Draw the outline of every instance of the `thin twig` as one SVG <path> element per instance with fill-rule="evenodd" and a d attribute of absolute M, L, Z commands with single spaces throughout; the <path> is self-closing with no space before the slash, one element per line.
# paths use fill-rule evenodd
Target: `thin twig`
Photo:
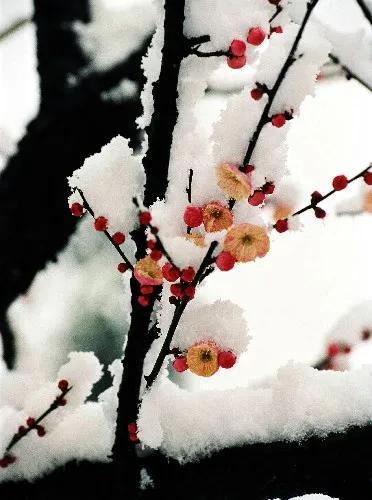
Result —
<path fill-rule="evenodd" d="M 230 54 L 230 51 L 222 50 L 215 51 L 209 52 L 201 52 L 197 49 L 191 49 L 190 52 L 190 54 L 195 55 L 202 58 L 217 57 L 226 56 L 227 58 Z"/>
<path fill-rule="evenodd" d="M 133 272 L 134 268 L 132 264 L 121 249 L 120 246 L 115 243 L 112 238 L 110 234 L 107 230 L 103 231 L 103 232 L 107 238 L 114 247 L 124 261 L 128 267 Z M 91 216 L 95 219 L 95 215 L 93 210 L 87 200 L 82 190 L 78 188 L 74 188 L 78 192 L 82 199 L 84 208 L 86 209 Z"/>
<path fill-rule="evenodd" d="M 357 81 L 363 86 L 367 89 L 372 92 L 372 87 L 358 75 L 355 73 L 349 68 L 341 62 L 339 58 L 332 54 L 329 54 L 329 58 L 336 64 L 340 67 L 345 74 L 345 75 L 348 80 L 353 79 Z"/>
<path fill-rule="evenodd" d="M 157 228 L 150 223 L 146 225 L 150 228 L 151 232 L 155 238 L 158 247 L 167 259 L 172 265 L 173 266 L 177 267 L 169 253 L 167 251 L 161 239 L 158 234 L 157 229 Z M 132 200 L 136 207 L 140 210 L 140 206 L 137 198 L 134 197 Z"/>
<path fill-rule="evenodd" d="M 25 25 L 31 22 L 31 19 L 27 18 L 23 18 L 15 22 L 7 28 L 2 32 L 0 34 L 0 42 L 5 40 L 7 38 L 12 35 Z"/>
<path fill-rule="evenodd" d="M 315 202 L 309 204 L 296 212 L 292 214 L 292 217 L 299 215 L 315 207 L 320 203 L 331 196 L 338 191 L 334 189 L 330 191 L 325 195 L 320 198 Z M 348 185 L 352 183 L 356 180 L 364 176 L 365 173 L 369 171 L 369 170 L 372 166 L 372 162 L 368 167 L 364 169 L 359 173 L 350 179 L 348 181 Z"/>
<path fill-rule="evenodd" d="M 256 129 L 250 141 L 244 160 L 243 165 L 247 165 L 250 161 L 263 128 L 268 123 L 271 109 L 273 103 L 278 91 L 288 72 L 291 67 L 296 60 L 295 54 L 301 40 L 304 31 L 312 12 L 317 4 L 319 0 L 313 0 L 308 3 L 307 10 L 299 30 L 293 44 L 288 56 L 284 64 L 272 89 L 268 93 L 268 99 Z"/>
<path fill-rule="evenodd" d="M 193 173 L 193 169 L 191 169 L 189 170 L 188 187 L 186 188 L 186 192 L 188 197 L 188 203 L 192 204 L 192 187 Z"/>
<path fill-rule="evenodd" d="M 276 11 L 273 15 L 269 20 L 270 25 L 271 24 L 277 16 L 281 13 L 283 9 L 281 5 L 278 4 L 276 7 Z"/>
<path fill-rule="evenodd" d="M 15 445 L 26 436 L 33 430 L 38 428 L 39 424 L 52 412 L 63 405 L 61 405 L 61 401 L 63 400 L 65 395 L 73 388 L 70 386 L 65 389 L 61 390 L 61 393 L 56 397 L 47 410 L 44 411 L 40 416 L 35 419 L 32 424 L 27 427 L 24 427 L 24 430 L 16 432 L 10 441 L 5 450 L 5 458 Z"/>
<path fill-rule="evenodd" d="M 147 389 L 151 388 L 159 373 L 166 357 L 169 353 L 172 340 L 182 315 L 190 300 L 188 297 L 184 297 L 176 307 L 173 317 L 161 349 L 151 372 L 148 376 L 145 376 L 146 384 Z M 208 268 L 213 260 L 212 255 L 218 244 L 218 241 L 213 241 L 210 246 L 190 286 L 196 287 L 200 282 L 206 268 Z"/>

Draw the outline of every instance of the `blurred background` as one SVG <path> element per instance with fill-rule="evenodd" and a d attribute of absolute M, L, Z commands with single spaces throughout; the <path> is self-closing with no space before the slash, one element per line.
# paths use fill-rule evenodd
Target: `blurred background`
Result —
<path fill-rule="evenodd" d="M 40 98 L 35 25 L 32 21 L 34 6 L 32 0 L 0 0 L 0 108 L 0 163 L 3 173 L 12 169 L 18 173 L 0 178 L 0 216 L 3 232 L 0 253 L 1 304 L 2 324 L 15 334 L 17 349 L 17 368 L 44 377 L 52 376 L 71 350 L 94 350 L 106 365 L 120 355 L 127 325 L 127 301 L 125 287 L 116 269 L 117 260 L 111 249 L 82 222 L 76 230 L 70 221 L 67 202 L 59 208 L 60 212 L 43 230 L 44 236 L 38 242 L 42 256 L 34 256 L 32 234 L 21 228 L 33 226 L 51 210 L 54 181 L 48 179 L 49 171 L 56 172 L 63 159 L 63 178 L 80 165 L 84 157 L 97 151 L 115 134 L 129 135 L 138 147 L 140 138 L 132 123 L 140 113 L 139 92 L 143 82 L 140 73 L 140 61 L 154 27 L 155 11 L 149 0 L 76 0 L 76 12 L 69 13 L 74 24 L 74 36 L 69 51 L 75 54 L 77 44 L 81 53 L 77 67 L 69 66 L 64 58 L 63 34 L 49 37 L 48 52 L 41 37 L 42 78 L 61 61 L 66 63 L 63 74 L 65 89 L 54 82 L 45 84 Z M 324 221 L 316 219 L 311 212 L 303 215 L 303 230 L 273 235 L 271 252 L 263 259 L 228 273 L 211 275 L 201 293 L 206 300 L 231 299 L 244 309 L 252 339 L 247 352 L 233 369 L 204 381 L 182 374 L 183 382 L 190 388 L 233 387 L 275 374 L 279 367 L 291 360 L 315 364 L 324 358 L 328 344 L 334 341 L 355 345 L 345 360 L 340 356 L 340 368 L 355 367 L 372 360 L 370 341 L 359 342 L 362 332 L 372 328 L 372 215 L 365 207 L 366 188 L 356 181 L 348 190 L 330 198 L 321 206 L 329 213 Z M 274 199 L 277 207 L 299 208 L 308 204 L 312 191 L 328 192 L 334 175 L 353 176 L 368 165 L 372 158 L 371 124 L 372 108 L 371 92 L 354 80 L 348 81 L 338 67 L 328 65 L 318 79 L 315 95 L 306 99 L 288 137 L 288 167 L 290 174 Z M 316 22 L 336 40 L 350 41 L 369 28 L 355 0 L 323 0 L 319 5 Z M 244 70 L 228 74 L 222 67 L 211 80 L 210 89 L 200 107 L 201 127 L 210 127 L 223 107 L 227 93 L 241 88 L 245 80 Z M 81 85 L 84 79 L 83 93 L 92 97 L 87 103 L 89 131 L 82 121 L 72 126 L 74 113 L 83 114 L 80 107 L 66 118 L 55 104 L 62 101 L 65 113 L 67 98 L 82 103 L 81 94 L 73 95 Z M 47 2 L 37 1 L 40 33 L 53 29 L 53 21 L 45 27 Z M 34 263 L 27 268 L 27 281 L 15 283 L 16 259 Z M 81 135 L 90 136 L 78 156 L 69 150 L 69 133 L 79 143 Z M 366 48 L 367 63 L 360 70 L 372 81 L 372 44 Z M 36 134 L 36 141 L 19 147 L 18 142 L 26 134 Z M 33 183 L 46 189 L 36 195 L 37 207 L 33 206 Z M 63 199 L 68 187 L 63 183 L 55 198 Z M 44 121 L 51 115 L 60 117 L 57 124 Z M 48 154 L 37 160 L 44 143 Z M 21 154 L 21 162 L 8 162 L 16 154 Z M 44 124 L 47 130 L 40 138 L 37 134 Z M 36 129 L 26 127 L 36 117 Z M 18 187 L 29 177 L 28 186 Z M 64 231 L 60 241 L 53 233 L 60 234 Z"/>

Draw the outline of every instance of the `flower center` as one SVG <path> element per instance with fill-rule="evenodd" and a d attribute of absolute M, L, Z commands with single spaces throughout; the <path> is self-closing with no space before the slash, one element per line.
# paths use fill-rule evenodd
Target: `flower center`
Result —
<path fill-rule="evenodd" d="M 242 244 L 245 245 L 251 245 L 253 242 L 253 238 L 249 235 L 244 235 L 241 239 Z"/>
<path fill-rule="evenodd" d="M 201 361 L 206 362 L 207 362 L 211 361 L 212 357 L 211 352 L 210 350 L 202 350 L 200 354 L 200 357 Z"/>
<path fill-rule="evenodd" d="M 222 215 L 222 211 L 218 209 L 215 209 L 211 211 L 211 217 L 216 218 L 214 219 L 219 219 Z"/>

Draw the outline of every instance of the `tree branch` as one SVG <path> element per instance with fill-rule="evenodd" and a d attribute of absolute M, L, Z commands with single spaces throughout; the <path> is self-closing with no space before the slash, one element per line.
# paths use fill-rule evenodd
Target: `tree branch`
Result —
<path fill-rule="evenodd" d="M 132 264 L 121 249 L 119 245 L 118 245 L 113 241 L 112 237 L 109 232 L 107 230 L 103 231 L 103 232 L 107 238 L 114 247 L 124 261 L 131 270 L 133 272 L 134 268 Z M 94 219 L 95 219 L 95 215 L 93 210 L 87 200 L 82 190 L 78 188 L 74 188 L 78 192 L 82 199 L 84 208 L 85 208 L 92 217 Z"/>
<path fill-rule="evenodd" d="M 27 18 L 23 18 L 16 21 L 2 32 L 0 34 L 0 42 L 12 35 L 20 29 L 27 24 L 31 22 L 31 19 Z"/>
<path fill-rule="evenodd" d="M 249 164 L 262 130 L 269 120 L 271 108 L 278 91 L 290 68 L 296 60 L 295 54 L 301 40 L 304 31 L 312 13 L 319 0 L 310 0 L 307 5 L 307 10 L 299 30 L 286 60 L 273 87 L 268 93 L 268 100 L 262 114 L 256 129 L 251 139 L 243 162 L 243 166 Z"/>
<path fill-rule="evenodd" d="M 188 297 L 184 297 L 176 307 L 173 318 L 170 325 L 161 349 L 150 374 L 145 377 L 147 383 L 145 388 L 150 389 L 157 377 L 160 371 L 164 361 L 170 350 L 170 345 L 182 315 L 190 300 Z M 214 241 L 211 244 L 190 286 L 196 286 L 201 282 L 204 272 L 210 265 L 213 262 L 212 255 L 219 242 Z"/>
<path fill-rule="evenodd" d="M 181 62 L 187 51 L 186 48 L 188 43 L 183 33 L 185 0 L 165 0 L 164 41 L 160 74 L 158 81 L 154 83 L 153 88 L 154 109 L 150 125 L 146 129 L 148 140 L 148 150 L 143 160 L 143 164 L 146 174 L 146 182 L 144 204 L 149 207 L 157 198 L 163 198 L 168 184 L 168 173 L 170 154 L 173 137 L 173 133 L 178 117 L 177 101 L 178 93 L 178 79 Z"/>
<path fill-rule="evenodd" d="M 349 68 L 341 62 L 339 58 L 332 54 L 329 54 L 329 56 L 330 60 L 339 66 L 345 74 L 345 75 L 348 80 L 353 79 L 357 81 L 363 86 L 367 89 L 372 92 L 372 87 L 359 76 L 355 73 Z"/>
<path fill-rule="evenodd" d="M 356 1 L 363 13 L 366 19 L 369 23 L 371 26 L 372 24 L 372 14 L 371 12 L 365 3 L 364 0 L 356 0 Z"/>
<path fill-rule="evenodd" d="M 339 192 L 338 191 L 334 189 L 330 191 L 325 195 L 320 197 L 314 202 L 306 206 L 292 214 L 292 217 L 294 217 L 304 213 L 305 212 L 317 206 L 317 205 L 337 192 Z M 348 185 L 352 183 L 356 180 L 364 176 L 365 173 L 369 171 L 369 170 L 372 166 L 372 162 L 368 167 L 364 169 L 359 173 L 350 179 L 348 181 Z"/>

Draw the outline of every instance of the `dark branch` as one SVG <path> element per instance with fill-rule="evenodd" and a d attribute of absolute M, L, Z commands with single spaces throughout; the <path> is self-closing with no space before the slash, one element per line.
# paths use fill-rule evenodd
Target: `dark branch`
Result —
<path fill-rule="evenodd" d="M 170 154 L 173 138 L 173 133 L 178 117 L 177 101 L 178 93 L 178 79 L 181 62 L 186 53 L 187 41 L 183 34 L 185 0 L 165 0 L 164 41 L 160 74 L 158 79 L 153 86 L 154 111 L 150 125 L 146 128 L 148 139 L 148 150 L 143 160 L 143 164 L 146 174 L 146 182 L 144 204 L 149 207 L 157 198 L 163 198 L 168 184 L 168 173 Z"/>
<path fill-rule="evenodd" d="M 295 55 L 303 34 L 312 12 L 317 4 L 319 0 L 311 0 L 307 5 L 307 10 L 299 30 L 286 60 L 273 87 L 268 94 L 268 99 L 256 129 L 250 141 L 244 160 L 243 165 L 249 164 L 262 130 L 269 120 L 271 108 L 278 91 L 290 68 L 296 60 L 296 56 Z"/>
<path fill-rule="evenodd" d="M 371 12 L 365 3 L 364 0 L 356 0 L 365 17 L 369 23 L 371 26 L 372 24 L 372 14 Z"/>
<path fill-rule="evenodd" d="M 348 80 L 353 79 L 357 81 L 363 86 L 367 89 L 372 92 L 372 87 L 359 76 L 355 73 L 349 68 L 341 62 L 339 58 L 332 54 L 329 54 L 329 58 L 336 64 L 340 67 L 345 74 L 345 75 Z"/>
<path fill-rule="evenodd" d="M 132 264 L 121 249 L 120 246 L 115 243 L 112 238 L 110 234 L 107 230 L 103 231 L 103 232 L 107 238 L 114 247 L 124 261 L 127 265 L 133 272 L 133 268 L 134 269 Z M 95 215 L 93 210 L 87 200 L 84 194 L 81 189 L 77 188 L 76 189 L 77 193 L 78 192 L 82 199 L 84 208 L 85 208 L 92 217 L 94 219 L 95 219 Z"/>
<path fill-rule="evenodd" d="M 189 172 L 188 186 L 186 189 L 186 191 L 188 199 L 188 203 L 192 204 L 192 187 L 193 173 L 193 169 L 190 169 Z"/>
<path fill-rule="evenodd" d="M 170 347 L 173 337 L 183 313 L 189 303 L 190 299 L 186 297 L 177 305 L 165 339 L 155 363 L 151 372 L 148 376 L 145 377 L 147 383 L 146 385 L 147 389 L 151 388 L 159 373 L 166 357 L 170 351 Z M 195 287 L 201 282 L 204 272 L 210 265 L 213 262 L 212 255 L 218 244 L 215 240 L 210 246 L 197 272 L 191 285 Z"/>
<path fill-rule="evenodd" d="M 328 193 L 317 200 L 317 201 L 306 206 L 292 214 L 292 217 L 299 215 L 317 206 L 317 205 L 337 192 L 339 192 L 334 189 L 328 192 Z M 366 168 L 364 169 L 359 173 L 350 179 L 348 181 L 348 185 L 352 183 L 356 180 L 364 176 L 365 173 L 369 171 L 369 170 L 372 166 L 372 164 L 371 164 Z"/>
<path fill-rule="evenodd" d="M 32 21 L 28 18 L 24 18 L 15 22 L 10 26 L 0 33 L 0 42 L 6 39 L 7 37 L 12 35 L 25 25 L 31 22 Z"/>
<path fill-rule="evenodd" d="M 15 433 L 7 446 L 5 450 L 5 458 L 16 444 L 22 439 L 30 432 L 35 429 L 37 429 L 40 424 L 47 416 L 58 408 L 65 405 L 64 396 L 73 388 L 70 386 L 65 389 L 61 390 L 61 394 L 59 394 L 47 409 L 29 425 L 21 429 L 16 433 Z"/>

